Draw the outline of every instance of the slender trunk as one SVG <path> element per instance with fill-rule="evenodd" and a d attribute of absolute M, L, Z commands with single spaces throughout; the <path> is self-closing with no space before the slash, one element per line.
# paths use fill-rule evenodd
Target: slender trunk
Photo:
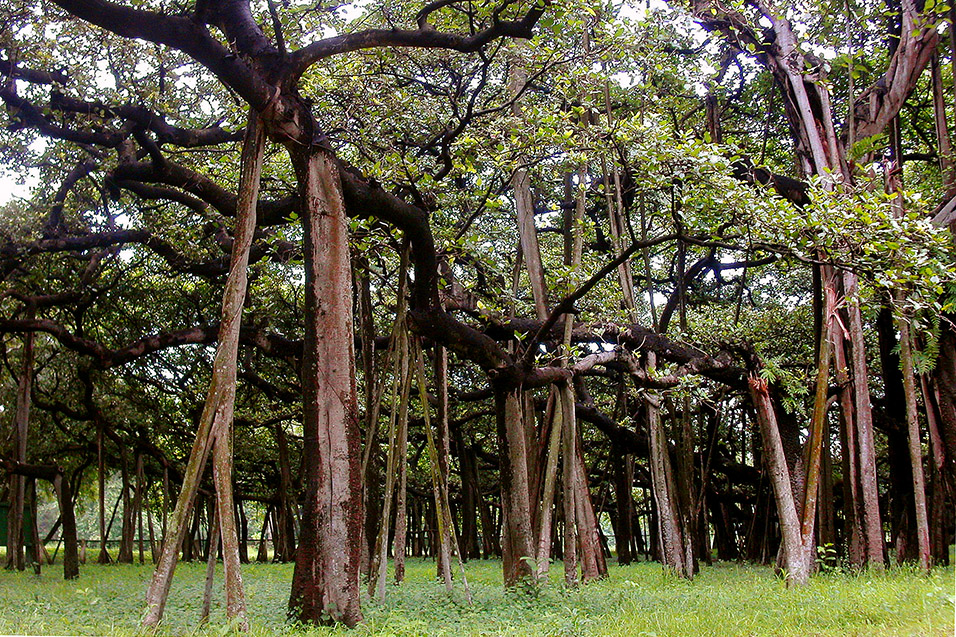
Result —
<path fill-rule="evenodd" d="M 943 187 L 948 193 L 956 183 L 956 166 L 954 162 L 953 149 L 946 116 L 945 96 L 939 60 L 939 55 L 937 51 L 930 60 L 932 81 L 934 116 L 937 141 L 937 150 L 940 169 L 943 179 Z"/>
<path fill-rule="evenodd" d="M 907 418 L 909 450 L 912 468 L 919 565 L 924 572 L 929 573 L 931 562 L 928 521 L 921 446 L 912 349 L 912 339 L 909 318 L 904 316 L 899 320 L 900 344 L 900 358 L 903 376 Z M 899 298 L 901 305 L 903 300 Z"/>
<path fill-rule="evenodd" d="M 630 564 L 632 560 L 631 547 L 633 532 L 633 500 L 632 496 L 633 476 L 633 457 L 629 455 L 618 455 L 613 458 L 615 475 L 615 494 L 617 522 L 615 528 L 616 551 L 619 564 L 624 565 Z"/>
<path fill-rule="evenodd" d="M 13 422 L 12 436 L 16 462 L 26 463 L 27 453 L 34 360 L 34 332 L 28 332 L 24 336 L 20 373 L 16 397 L 16 411 Z M 21 571 L 25 569 L 24 544 L 24 536 L 25 476 L 10 473 L 10 506 L 8 514 L 7 568 L 14 568 Z M 31 309 L 29 314 L 32 319 L 34 313 Z"/>
<path fill-rule="evenodd" d="M 138 556 L 140 564 L 145 564 L 143 507 L 144 475 L 144 470 L 143 455 L 140 453 L 136 453 L 136 479 L 134 503 L 133 504 L 136 517 L 136 522 L 138 533 Z"/>
<path fill-rule="evenodd" d="M 395 582 L 400 583 L 404 581 L 407 550 L 408 524 L 408 491 L 407 487 L 408 469 L 408 399 L 411 380 L 406 364 L 406 370 L 403 377 L 403 396 L 399 416 L 397 436 L 398 436 L 397 458 L 398 466 L 398 491 L 396 497 L 394 548 Z M 417 540 L 421 540 L 420 535 Z"/>
<path fill-rule="evenodd" d="M 407 446 L 407 420 L 409 393 L 411 381 L 408 360 L 408 334 L 405 323 L 404 303 L 400 295 L 399 306 L 391 338 L 393 344 L 394 362 L 392 377 L 392 396 L 389 420 L 389 443 L 385 471 L 385 485 L 384 500 L 378 534 L 371 560 L 369 594 L 379 601 L 384 601 L 387 570 L 388 545 L 392 505 L 395 494 L 396 477 L 399 477 L 399 465 L 405 461 L 401 457 L 401 444 L 399 437 L 404 435 Z M 400 539 L 404 545 L 404 530 Z"/>
<path fill-rule="evenodd" d="M 431 472 L 434 498 L 438 549 L 437 553 L 441 576 L 445 584 L 446 591 L 451 593 L 453 589 L 451 566 L 452 549 L 456 543 L 449 498 L 447 480 L 447 449 L 445 457 L 445 466 L 443 471 L 441 456 L 433 434 L 425 380 L 425 369 L 423 353 L 419 342 L 413 342 L 411 350 L 416 366 L 416 373 L 423 414 L 427 445 L 431 462 Z M 460 576 L 469 602 L 471 598 L 460 555 L 457 555 Z M 439 426 L 439 435 L 443 429 L 446 440 L 441 443 L 447 444 L 447 387 L 445 393 L 445 414 L 446 422 L 444 427 Z M 441 356 L 442 352 L 436 352 L 436 356 Z M 446 382 L 443 377 L 438 383 Z M 443 393 L 440 388 L 439 395 Z"/>
<path fill-rule="evenodd" d="M 537 575 L 539 579 L 543 579 L 549 570 L 551 553 L 554 504 L 555 500 L 557 477 L 557 469 L 562 431 L 564 427 L 565 418 L 563 402 L 554 400 L 554 391 L 549 399 L 552 407 L 551 412 L 552 416 L 549 425 L 546 454 L 543 471 L 543 483 L 538 515 L 537 540 Z M 555 406 L 554 402 L 561 402 Z"/>
<path fill-rule="evenodd" d="M 135 514 L 131 492 L 133 488 L 131 482 L 128 464 L 128 455 L 124 445 L 120 447 L 120 471 L 122 484 L 121 489 L 122 513 L 120 543 L 116 563 L 133 563 L 133 544 L 135 536 Z"/>
<path fill-rule="evenodd" d="M 97 459 L 98 495 L 98 515 L 99 531 L 100 549 L 97 561 L 100 564 L 109 564 L 111 560 L 107 547 L 107 539 L 108 531 L 106 527 L 105 510 L 105 474 L 104 435 L 104 423 L 97 421 Z"/>
<path fill-rule="evenodd" d="M 646 399 L 646 410 L 649 435 L 651 484 L 658 515 L 658 530 L 662 560 L 665 566 L 682 576 L 686 576 L 685 562 L 680 523 L 675 507 L 676 494 L 673 488 L 674 483 L 667 442 L 660 419 L 659 396 L 648 392 Z M 648 373 L 653 373 L 655 362 L 653 353 L 648 353 Z"/>
<path fill-rule="evenodd" d="M 207 564 L 205 576 L 203 601 L 200 616 L 200 625 L 208 622 L 211 606 L 212 593 L 217 556 L 220 539 L 220 532 L 219 528 L 220 518 L 220 509 L 217 507 L 213 516 L 212 524 L 209 530 L 207 557 Z"/>
<path fill-rule="evenodd" d="M 934 564 L 949 565 L 949 546 L 946 522 L 947 510 L 946 500 L 950 490 L 944 470 L 945 464 L 945 454 L 943 450 L 938 420 L 938 402 L 931 382 L 926 375 L 920 377 L 923 400 L 926 410 L 929 445 L 930 470 L 929 487 L 930 495 L 929 512 L 930 545 L 931 557 Z"/>
<path fill-rule="evenodd" d="M 446 559 L 456 552 L 451 537 L 456 533 L 452 521 L 448 491 L 449 470 L 448 463 L 450 452 L 449 421 L 449 405 L 447 367 L 447 352 L 443 346 L 435 345 L 434 363 L 437 404 L 435 440 L 434 445 L 436 453 L 437 474 L 443 519 L 439 517 L 441 533 L 440 543 L 442 548 L 437 566 L 439 574 L 445 581 L 450 591 L 451 575 L 451 564 Z M 425 385 L 423 362 L 420 360 L 419 378 L 423 412 L 428 426 L 428 403 Z M 420 343 L 416 348 L 422 358 Z"/>
<path fill-rule="evenodd" d="M 578 543 L 576 498 L 578 494 L 576 470 L 576 424 L 573 416 L 573 397 L 569 399 L 567 392 L 563 389 L 560 393 L 561 398 L 563 417 L 562 437 L 563 471 L 562 475 L 563 485 L 564 529 L 563 558 L 565 571 L 565 584 L 570 588 L 578 585 L 578 575 L 577 571 L 578 561 L 577 547 Z"/>
<path fill-rule="evenodd" d="M 295 503 L 293 493 L 291 464 L 287 438 L 283 423 L 279 422 L 275 424 L 275 433 L 278 451 L 279 475 L 279 484 L 276 523 L 277 530 L 276 537 L 276 561 L 287 562 L 294 559 L 295 541 L 294 509 Z"/>
<path fill-rule="evenodd" d="M 238 532 L 236 524 L 232 477 L 233 467 L 232 417 L 221 423 L 213 448 L 213 478 L 217 495 L 215 499 L 217 510 L 215 518 L 221 540 L 224 569 L 224 581 L 227 619 L 234 623 L 236 628 L 244 632 L 248 630 L 244 590 L 240 568 Z M 215 532 L 210 529 L 210 550 L 215 560 L 216 547 L 219 543 L 215 537 Z"/>
<path fill-rule="evenodd" d="M 263 519 L 258 546 L 256 561 L 262 563 L 268 562 L 268 531 L 273 510 L 273 507 L 269 506 L 266 509 Z"/>
<path fill-rule="evenodd" d="M 511 181 L 514 193 L 517 222 L 521 251 L 527 268 L 536 314 L 539 320 L 546 318 L 548 313 L 548 302 L 547 289 L 534 218 L 534 201 L 529 174 L 525 167 L 519 166 L 515 171 Z M 517 96 L 527 82 L 526 74 L 519 63 L 513 63 L 509 79 L 509 90 L 513 96 Z M 512 113 L 518 117 L 522 116 L 519 100 L 515 100 L 512 106 Z"/>
<path fill-rule="evenodd" d="M 243 144 L 237 221 L 229 274 L 223 295 L 222 314 L 217 348 L 208 393 L 192 450 L 183 477 L 183 482 L 170 525 L 172 533 L 165 536 L 164 546 L 146 596 L 148 611 L 143 623 L 148 627 L 156 627 L 162 617 L 170 589 L 179 551 L 185 537 L 199 484 L 214 442 L 220 441 L 215 462 L 216 488 L 226 488 L 227 494 L 220 493 L 220 498 L 228 498 L 228 518 L 232 521 L 231 460 L 228 446 L 231 434 L 236 385 L 238 344 L 242 310 L 246 295 L 248 259 L 256 223 L 256 208 L 265 142 L 264 128 L 259 118 L 250 112 Z M 236 570 L 233 574 L 232 600 L 227 598 L 227 609 L 237 612 L 237 627 L 245 628 L 241 584 L 237 570 L 238 558 L 236 554 L 235 559 Z M 234 538 L 235 529 L 233 524 L 231 542 L 228 551 L 238 550 Z"/>
<path fill-rule="evenodd" d="M 862 502 L 862 513 L 866 564 L 870 568 L 881 570 L 885 567 L 882 524 L 879 506 L 879 495 L 877 482 L 876 459 L 872 413 L 868 384 L 869 380 L 869 371 L 866 359 L 866 350 L 861 312 L 858 303 L 851 303 L 848 308 L 853 375 L 854 407 L 854 418 L 859 457 L 860 494 Z M 858 300 L 858 278 L 854 273 L 845 272 L 843 276 L 846 296 L 851 299 Z"/>
<path fill-rule="evenodd" d="M 800 544 L 802 550 L 812 550 L 815 546 L 815 527 L 825 432 L 827 428 L 827 419 L 830 363 L 832 356 L 831 334 L 835 331 L 837 304 L 836 274 L 830 267 L 824 269 L 823 286 L 825 299 L 823 320 L 817 359 L 817 371 L 813 409 L 806 449 L 805 465 L 806 469 L 806 478 L 800 528 Z"/>
<path fill-rule="evenodd" d="M 29 527 L 31 549 L 30 558 L 35 575 L 41 575 L 41 567 L 44 562 L 44 549 L 39 536 L 38 525 L 38 517 L 36 491 L 36 480 L 32 478 L 28 478 L 26 492 L 29 499 L 29 509 L 31 513 Z"/>
<path fill-rule="evenodd" d="M 580 442 L 580 432 L 576 431 L 578 442 L 575 457 L 575 503 L 578 529 L 577 533 L 580 549 L 580 561 L 582 569 L 582 579 L 586 582 L 599 580 L 607 577 L 607 564 L 602 545 L 601 534 L 591 498 L 588 484 L 587 471 Z M 570 394 L 569 418 L 574 416 L 573 389 L 569 383 L 566 391 Z"/>
<path fill-rule="evenodd" d="M 76 579 L 79 575 L 79 565 L 77 532 L 73 496 L 69 481 L 63 476 L 62 472 L 58 472 L 53 481 L 54 490 L 58 500 L 62 525 L 62 535 L 64 546 L 64 579 Z"/>

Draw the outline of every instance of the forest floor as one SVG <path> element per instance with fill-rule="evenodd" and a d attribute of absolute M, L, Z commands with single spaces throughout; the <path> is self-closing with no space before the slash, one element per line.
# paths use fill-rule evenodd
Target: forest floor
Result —
<path fill-rule="evenodd" d="M 354 635 L 657 635 L 836 635 L 951 636 L 954 632 L 954 567 L 936 569 L 928 578 L 909 568 L 895 568 L 883 574 L 852 574 L 838 571 L 816 575 L 807 587 L 788 591 L 770 568 L 726 563 L 703 568 L 692 583 L 665 574 L 657 563 L 611 566 L 609 579 L 568 591 L 559 583 L 519 592 L 502 590 L 500 562 L 468 562 L 467 577 L 475 602 L 467 605 L 460 585 L 450 598 L 435 577 L 434 561 L 409 560 L 406 583 L 400 587 L 389 585 L 384 605 L 363 598 L 365 622 L 356 629 L 314 629 L 307 634 L 347 633 Z M 62 581 L 62 566 L 45 567 L 41 576 L 0 570 L 0 634 L 61 635 L 137 635 L 144 608 L 143 597 L 152 570 L 150 565 L 87 565 L 82 566 L 79 580 Z M 223 613 L 221 569 L 217 574 L 211 621 L 205 628 L 197 627 L 203 592 L 205 564 L 180 564 L 160 635 L 223 635 L 230 632 Z M 252 635 L 305 634 L 285 622 L 292 565 L 252 564 L 243 567 Z M 557 563 L 552 570 L 551 582 L 559 582 L 564 569 Z"/>

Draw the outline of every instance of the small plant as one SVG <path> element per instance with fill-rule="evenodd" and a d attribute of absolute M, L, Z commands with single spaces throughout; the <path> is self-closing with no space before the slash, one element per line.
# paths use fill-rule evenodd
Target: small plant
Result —
<path fill-rule="evenodd" d="M 819 571 L 823 573 L 830 573 L 838 570 L 838 553 L 833 543 L 827 543 L 821 546 L 817 546 L 817 557 L 815 561 Z"/>

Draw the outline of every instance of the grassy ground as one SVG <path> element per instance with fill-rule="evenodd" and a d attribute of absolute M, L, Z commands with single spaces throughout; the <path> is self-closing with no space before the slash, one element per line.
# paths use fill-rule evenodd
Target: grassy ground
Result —
<path fill-rule="evenodd" d="M 609 580 L 568 591 L 558 584 L 520 593 L 507 593 L 501 588 L 499 562 L 469 562 L 467 572 L 475 603 L 467 605 L 459 589 L 450 600 L 434 577 L 434 562 L 412 560 L 405 585 L 389 587 L 387 600 L 382 606 L 364 599 L 365 623 L 350 633 L 356 635 L 675 635 L 894 635 L 954 635 L 954 568 L 938 569 L 928 578 L 906 569 L 894 569 L 882 575 L 820 574 L 804 589 L 788 590 L 765 568 L 728 564 L 705 567 L 692 583 L 664 575 L 659 565 L 646 563 L 624 567 L 612 566 Z M 150 565 L 82 566 L 80 580 L 63 582 L 61 567 L 46 567 L 42 575 L 0 571 L 0 634 L 93 635 L 135 635 L 144 609 L 143 596 L 151 571 Z M 291 574 L 289 565 L 254 564 L 243 568 L 252 635 L 302 634 L 285 623 L 284 617 Z M 216 635 L 228 633 L 222 609 L 221 587 L 217 587 L 212 620 L 206 629 L 197 629 L 205 565 L 185 564 L 178 568 L 161 635 Z M 309 634 L 348 633 L 319 628 Z M 553 581 L 562 575 L 560 563 L 553 570 Z"/>

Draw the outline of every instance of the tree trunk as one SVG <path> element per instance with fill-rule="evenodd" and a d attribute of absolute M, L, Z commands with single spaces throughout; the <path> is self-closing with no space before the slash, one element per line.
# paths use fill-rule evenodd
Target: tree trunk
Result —
<path fill-rule="evenodd" d="M 576 420 L 573 416 L 573 397 L 568 397 L 568 391 L 561 390 L 562 418 L 563 491 L 564 525 L 563 557 L 565 573 L 565 585 L 574 588 L 578 583 L 578 535 L 576 499 L 578 495 L 577 483 Z"/>
<path fill-rule="evenodd" d="M 764 457 L 776 501 L 783 544 L 782 550 L 788 585 L 802 585 L 807 583 L 813 563 L 813 544 L 805 545 L 801 537 L 801 522 L 797 511 L 789 469 L 775 413 L 766 382 L 758 377 L 750 376 L 748 381 L 763 441 Z"/>
<path fill-rule="evenodd" d="M 534 569 L 530 563 L 534 558 L 532 520 L 529 496 L 529 477 L 527 473 L 527 456 L 520 388 L 512 389 L 499 389 L 495 388 L 496 416 L 500 449 L 500 458 L 502 521 L 502 564 L 505 587 L 513 587 L 523 580 L 533 577 Z"/>
<path fill-rule="evenodd" d="M 136 476 L 135 495 L 133 504 L 136 517 L 136 524 L 138 532 L 138 555 L 140 564 L 145 564 L 144 535 L 143 506 L 144 498 L 143 499 L 145 485 L 144 482 L 144 463 L 142 453 L 136 453 Z"/>
<path fill-rule="evenodd" d="M 100 564 L 109 564 L 111 559 L 107 546 L 108 533 L 105 516 L 106 505 L 105 504 L 105 492 L 106 476 L 104 442 L 104 430 L 105 424 L 97 419 L 97 459 L 98 495 L 98 514 L 100 549 L 97 561 Z"/>
<path fill-rule="evenodd" d="M 204 591 L 201 611 L 200 616 L 200 625 L 208 622 L 211 607 L 212 593 L 217 556 L 221 535 L 219 527 L 220 517 L 220 511 L 217 505 L 213 516 L 213 520 L 208 533 L 207 565 L 205 574 Z"/>
<path fill-rule="evenodd" d="M 332 153 L 318 146 L 302 149 L 290 142 L 289 151 L 298 182 L 304 238 L 305 270 L 305 334 L 302 374 L 305 502 L 289 605 L 289 616 L 303 623 L 323 624 L 341 622 L 351 627 L 362 620 L 358 586 L 362 529 L 361 454 L 353 352 L 351 273 L 348 240 L 349 225 L 345 211 L 338 168 Z"/>
<path fill-rule="evenodd" d="M 229 451 L 236 386 L 238 344 L 242 310 L 246 295 L 248 259 L 256 223 L 256 208 L 265 142 L 264 128 L 259 117 L 250 111 L 243 145 L 237 220 L 229 274 L 223 295 L 222 318 L 210 385 L 194 443 L 183 477 L 183 482 L 171 522 L 171 534 L 166 536 L 162 552 L 147 594 L 148 611 L 143 623 L 148 627 L 156 627 L 162 617 L 170 588 L 179 550 L 186 535 L 188 523 L 203 472 L 215 441 L 221 440 L 215 463 L 216 487 L 227 490 L 219 496 L 227 498 L 227 516 L 232 521 L 231 460 Z M 240 628 L 245 628 L 241 583 L 238 572 L 233 572 L 232 586 L 227 586 L 227 611 L 239 613 L 231 616 Z M 237 550 L 233 524 L 230 550 Z M 233 564 L 238 567 L 238 553 Z"/>
<path fill-rule="evenodd" d="M 294 511 L 295 504 L 293 493 L 290 460 L 286 433 L 282 422 L 276 422 L 274 431 L 278 448 L 279 482 L 276 524 L 277 531 L 275 541 L 275 561 L 286 562 L 294 560 L 295 542 Z"/>
<path fill-rule="evenodd" d="M 615 528 L 616 551 L 619 565 L 626 565 L 632 562 L 631 547 L 633 532 L 633 514 L 634 510 L 632 494 L 633 478 L 633 456 L 620 454 L 613 457 L 615 476 L 615 494 L 617 521 Z"/>
<path fill-rule="evenodd" d="M 662 559 L 664 565 L 683 577 L 687 576 L 680 523 L 676 510 L 676 495 L 667 442 L 660 419 L 659 397 L 655 394 L 648 393 L 646 400 L 646 409 L 649 434 L 651 485 L 658 515 L 658 534 Z M 648 372 L 653 374 L 654 362 L 654 353 L 648 353 Z"/>
<path fill-rule="evenodd" d="M 122 483 L 121 490 L 122 511 L 120 543 L 116 559 L 117 563 L 133 563 L 133 545 L 135 537 L 135 513 L 131 493 L 133 489 L 128 464 L 128 456 L 125 446 L 121 446 L 120 452 L 121 478 Z"/>
<path fill-rule="evenodd" d="M 846 271 L 843 275 L 846 297 L 855 301 L 848 307 L 853 376 L 854 407 L 860 488 L 866 566 L 880 571 L 885 567 L 882 524 L 880 513 L 876 465 L 876 456 L 870 398 L 868 386 L 869 372 L 865 356 L 866 348 L 861 314 L 858 302 L 858 279 L 854 273 Z"/>
<path fill-rule="evenodd" d="M 931 567 L 929 533 L 920 434 L 912 349 L 912 336 L 908 317 L 903 316 L 899 321 L 900 343 L 900 355 L 906 404 L 909 448 L 912 470 L 918 550 L 918 560 L 921 570 L 928 573 Z M 903 298 L 898 301 L 903 305 Z"/>
<path fill-rule="evenodd" d="M 34 360 L 34 332 L 28 332 L 24 336 L 20 373 L 16 397 L 16 411 L 13 422 L 12 437 L 16 463 L 26 463 L 27 453 Z M 25 477 L 17 474 L 10 474 L 10 507 L 8 511 L 7 569 L 25 570 L 23 515 L 25 503 Z M 28 313 L 33 316 L 32 310 Z"/>

